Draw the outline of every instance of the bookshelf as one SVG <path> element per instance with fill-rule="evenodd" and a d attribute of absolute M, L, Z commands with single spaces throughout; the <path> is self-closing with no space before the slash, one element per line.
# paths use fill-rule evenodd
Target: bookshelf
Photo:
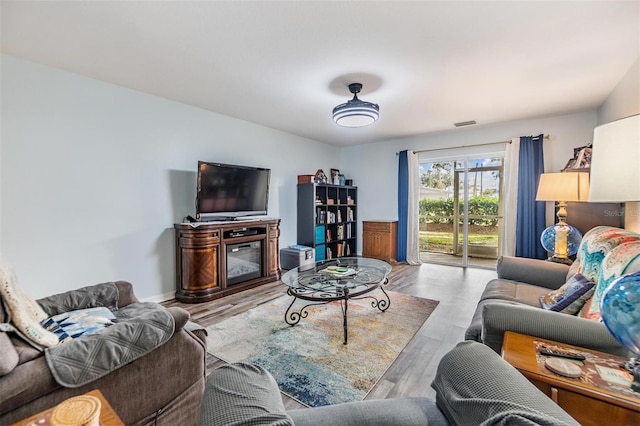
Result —
<path fill-rule="evenodd" d="M 297 243 L 303 245 L 315 248 L 316 262 L 333 258 L 351 256 L 356 256 L 357 218 L 357 188 L 352 186 L 309 183 L 297 184 L 298 198 L 297 235 Z"/>

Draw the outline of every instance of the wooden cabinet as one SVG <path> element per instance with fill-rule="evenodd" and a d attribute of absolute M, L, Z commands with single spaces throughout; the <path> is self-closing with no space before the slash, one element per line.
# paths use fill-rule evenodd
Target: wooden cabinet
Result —
<path fill-rule="evenodd" d="M 306 183 L 297 185 L 298 190 L 297 199 L 298 208 L 297 225 L 297 244 L 315 248 L 315 260 L 320 261 L 333 258 L 356 255 L 357 217 L 357 188 L 352 186 Z"/>
<path fill-rule="evenodd" d="M 221 222 L 183 223 L 174 225 L 176 258 L 176 300 L 188 303 L 197 303 L 207 301 L 273 281 L 280 278 L 279 259 L 279 219 L 264 219 L 266 220 Z"/>
<path fill-rule="evenodd" d="M 362 255 L 365 257 L 375 258 L 389 262 L 395 262 L 397 258 L 397 221 L 363 221 L 363 248 Z"/>

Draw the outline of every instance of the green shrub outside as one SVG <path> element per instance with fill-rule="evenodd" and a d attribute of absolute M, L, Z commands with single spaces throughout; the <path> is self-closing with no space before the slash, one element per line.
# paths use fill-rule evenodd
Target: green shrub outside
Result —
<path fill-rule="evenodd" d="M 419 201 L 419 217 L 420 223 L 442 223 L 453 224 L 454 204 L 453 199 L 440 199 L 436 200 L 424 199 Z M 469 199 L 469 216 L 497 216 L 499 202 L 497 197 L 478 196 Z M 469 218 L 469 225 L 497 226 L 498 218 Z M 461 202 L 459 205 L 459 214 L 462 215 L 464 210 L 464 206 Z"/>

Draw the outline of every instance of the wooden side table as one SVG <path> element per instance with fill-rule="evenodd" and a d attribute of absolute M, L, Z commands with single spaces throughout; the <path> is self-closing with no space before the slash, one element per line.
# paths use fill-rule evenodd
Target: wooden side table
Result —
<path fill-rule="evenodd" d="M 99 399 L 101 403 L 100 420 L 100 426 L 124 426 L 124 424 L 120 418 L 100 391 L 96 389 L 85 394 L 86 395 L 93 396 Z M 45 426 L 50 424 L 48 420 L 55 407 L 48 409 L 23 420 L 13 424 L 12 426 Z"/>
<path fill-rule="evenodd" d="M 535 337 L 507 331 L 505 335 L 502 350 L 502 357 L 524 375 L 532 383 L 583 425 L 640 425 L 640 394 L 634 392 L 630 389 L 631 375 L 618 366 L 626 361 L 625 358 Z M 586 357 L 585 362 L 575 361 L 584 370 L 581 378 L 572 378 L 561 376 L 547 369 L 544 364 L 546 357 L 539 354 L 536 349 L 543 344 L 553 349 L 557 348 L 578 352 Z"/>

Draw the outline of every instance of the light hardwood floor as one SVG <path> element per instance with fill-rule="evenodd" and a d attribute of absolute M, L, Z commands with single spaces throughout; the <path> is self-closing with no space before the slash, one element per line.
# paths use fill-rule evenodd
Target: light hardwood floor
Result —
<path fill-rule="evenodd" d="M 434 264 L 423 264 L 419 266 L 394 265 L 385 289 L 412 295 L 436 300 L 440 302 L 432 314 L 365 399 L 378 399 L 417 396 L 434 397 L 435 393 L 430 386 L 435 374 L 437 366 L 442 356 L 464 338 L 464 332 L 469 324 L 479 298 L 488 280 L 496 277 L 496 270 L 472 268 L 464 268 Z M 223 320 L 281 296 L 287 291 L 279 281 L 209 302 L 197 304 L 185 304 L 173 300 L 162 303 L 166 306 L 179 306 L 191 312 L 191 320 L 205 327 Z M 210 355 L 207 362 L 207 371 L 211 371 L 224 362 Z M 285 396 L 284 401 L 287 408 L 300 408 L 300 404 Z"/>

